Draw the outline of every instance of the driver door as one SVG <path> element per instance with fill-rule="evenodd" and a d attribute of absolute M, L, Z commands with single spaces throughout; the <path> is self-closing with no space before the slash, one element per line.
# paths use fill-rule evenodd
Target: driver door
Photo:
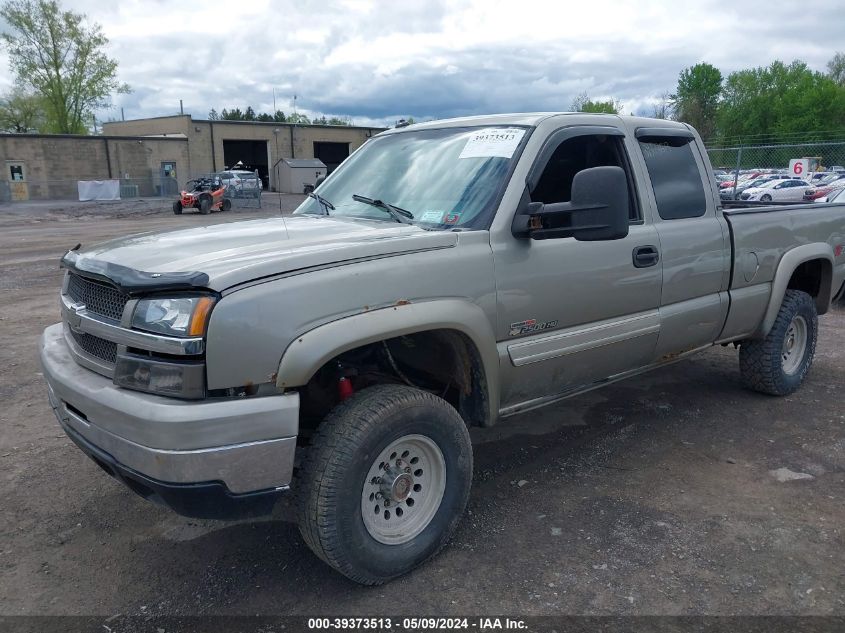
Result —
<path fill-rule="evenodd" d="M 497 336 L 503 381 L 501 399 L 504 415 L 526 409 L 539 402 L 651 362 L 660 330 L 659 308 L 662 279 L 659 238 L 653 226 L 645 220 L 633 176 L 627 143 L 622 130 L 613 126 L 566 127 L 551 136 L 530 173 L 527 185 L 531 201 L 547 203 L 568 202 L 574 175 L 583 169 L 608 165 L 621 167 L 627 174 L 630 214 L 629 234 L 623 239 L 603 241 L 579 241 L 572 237 L 542 240 L 522 239 L 502 234 L 492 240 L 496 272 L 498 312 Z"/>

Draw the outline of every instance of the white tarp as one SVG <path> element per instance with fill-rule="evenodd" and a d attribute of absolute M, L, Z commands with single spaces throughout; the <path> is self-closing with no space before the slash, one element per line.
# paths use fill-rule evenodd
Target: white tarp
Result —
<path fill-rule="evenodd" d="M 78 181 L 78 192 L 80 201 L 103 200 L 120 200 L 120 180 L 102 180 L 100 181 Z"/>

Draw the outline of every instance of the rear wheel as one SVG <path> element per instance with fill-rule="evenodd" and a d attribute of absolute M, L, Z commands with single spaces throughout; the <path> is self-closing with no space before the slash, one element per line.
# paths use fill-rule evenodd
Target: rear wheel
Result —
<path fill-rule="evenodd" d="M 222 202 L 221 209 L 221 210 L 225 212 L 230 210 L 232 206 L 232 203 L 230 199 L 226 198 L 224 198 Z"/>
<path fill-rule="evenodd" d="M 199 203 L 199 207 L 200 213 L 205 215 L 210 213 L 211 208 L 212 204 L 212 200 L 210 196 L 205 195 L 200 198 Z"/>
<path fill-rule="evenodd" d="M 181 215 L 183 211 L 183 207 L 182 206 L 181 201 L 178 200 L 173 203 L 172 207 L 173 213 L 177 215 Z"/>
<path fill-rule="evenodd" d="M 363 390 L 333 410 L 321 424 L 298 477 L 298 519 L 300 531 L 307 544 L 324 561 L 354 581 L 370 585 L 380 584 L 407 572 L 434 556 L 446 544 L 464 511 L 470 490 L 472 473 L 472 450 L 466 426 L 459 414 L 445 401 L 429 393 L 402 385 L 380 385 Z"/>
<path fill-rule="evenodd" d="M 748 388 L 768 394 L 783 396 L 794 392 L 802 383 L 812 364 L 817 339 L 818 319 L 814 299 L 804 292 L 788 289 L 772 329 L 764 339 L 743 342 L 740 349 L 740 368 L 743 381 Z"/>

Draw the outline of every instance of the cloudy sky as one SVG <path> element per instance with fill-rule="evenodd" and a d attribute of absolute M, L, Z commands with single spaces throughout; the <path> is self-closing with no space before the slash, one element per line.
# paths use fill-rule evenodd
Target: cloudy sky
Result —
<path fill-rule="evenodd" d="M 358 125 L 393 124 L 399 117 L 436 118 L 495 112 L 566 110 L 578 94 L 621 100 L 625 112 L 648 113 L 662 93 L 673 91 L 680 69 L 703 60 L 712 63 L 724 72 L 781 60 L 801 59 L 821 71 L 837 49 L 845 49 L 843 0 L 814 0 L 811 4 L 781 1 L 641 0 L 520 1 L 468 0 L 397 2 L 362 0 L 214 2 L 210 1 L 64 0 L 63 4 L 101 24 L 110 40 L 110 53 L 120 61 L 120 79 L 130 84 L 134 92 L 116 97 L 112 109 L 99 113 L 101 119 L 119 118 L 122 105 L 127 119 L 177 113 L 182 98 L 185 111 L 204 119 L 210 109 L 252 106 L 257 112 L 272 111 L 274 87 L 278 109 L 292 111 L 294 93 L 298 112 L 349 117 Z M 12 83 L 6 59 L 0 60 L 0 90 Z"/>

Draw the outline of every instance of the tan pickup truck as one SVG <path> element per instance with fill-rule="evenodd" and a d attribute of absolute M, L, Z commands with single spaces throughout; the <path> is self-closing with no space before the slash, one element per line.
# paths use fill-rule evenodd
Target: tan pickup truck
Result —
<path fill-rule="evenodd" d="M 608 115 L 543 113 L 487 116 L 434 122 L 382 132 L 353 154 L 290 216 L 129 237 L 68 252 L 61 261 L 67 272 L 61 292 L 63 321 L 45 330 L 40 351 L 52 405 L 65 432 L 106 471 L 140 495 L 192 516 L 220 517 L 267 512 L 290 488 L 295 495 L 301 534 L 318 557 L 361 584 L 381 584 L 428 560 L 445 545 L 465 509 L 472 479 L 472 452 L 467 427 L 506 423 L 509 417 L 663 365 L 716 344 L 736 344 L 742 381 L 752 389 L 778 397 L 798 388 L 812 367 L 819 319 L 845 282 L 845 206 L 837 203 L 723 210 L 706 152 L 695 130 L 680 123 Z"/>

